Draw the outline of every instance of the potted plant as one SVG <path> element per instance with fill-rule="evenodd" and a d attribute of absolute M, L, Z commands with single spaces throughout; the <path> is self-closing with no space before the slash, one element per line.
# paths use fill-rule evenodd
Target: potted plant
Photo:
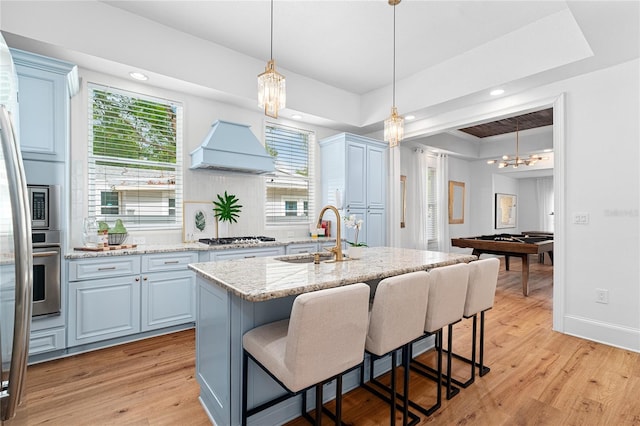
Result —
<path fill-rule="evenodd" d="M 362 242 L 358 242 L 358 235 L 361 227 L 363 223 L 363 219 L 356 219 L 356 216 L 354 214 L 344 217 L 345 226 L 350 229 L 355 229 L 354 240 L 353 242 L 349 241 L 346 241 L 350 247 L 348 251 L 348 257 L 355 259 L 360 258 L 364 247 L 368 247 L 366 243 Z"/>
<path fill-rule="evenodd" d="M 237 218 L 239 218 L 239 214 L 243 206 L 238 204 L 239 200 L 234 194 L 228 194 L 226 190 L 223 197 L 217 193 L 217 200 L 213 200 L 214 207 L 213 209 L 216 220 L 216 238 L 218 238 L 218 223 L 220 222 L 237 223 Z"/>

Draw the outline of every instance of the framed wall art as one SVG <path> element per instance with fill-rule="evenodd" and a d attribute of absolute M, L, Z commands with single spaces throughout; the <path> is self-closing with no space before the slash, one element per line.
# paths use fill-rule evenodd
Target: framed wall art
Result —
<path fill-rule="evenodd" d="M 183 242 L 192 242 L 197 241 L 202 238 L 215 238 L 215 219 L 213 211 L 213 205 L 211 201 L 183 201 Z"/>
<path fill-rule="evenodd" d="M 517 226 L 517 195 L 496 193 L 495 196 L 495 229 L 514 228 Z"/>

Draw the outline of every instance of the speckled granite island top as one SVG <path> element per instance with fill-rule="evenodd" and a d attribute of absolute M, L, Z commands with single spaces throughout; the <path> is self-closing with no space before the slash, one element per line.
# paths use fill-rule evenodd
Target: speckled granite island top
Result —
<path fill-rule="evenodd" d="M 428 270 L 436 267 L 475 260 L 476 256 L 469 255 L 386 247 L 374 247 L 365 249 L 362 258 L 340 262 L 302 263 L 290 263 L 278 259 L 296 259 L 296 255 L 270 257 L 261 257 L 191 264 L 189 265 L 198 275 L 248 301 L 257 302 L 365 281 L 377 280 L 419 270 Z"/>

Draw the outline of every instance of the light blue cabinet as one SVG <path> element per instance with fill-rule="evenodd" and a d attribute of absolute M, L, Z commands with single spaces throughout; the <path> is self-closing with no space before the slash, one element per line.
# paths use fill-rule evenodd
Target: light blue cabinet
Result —
<path fill-rule="evenodd" d="M 70 314 L 68 342 L 70 346 L 80 345 L 136 333 L 140 331 L 140 277 L 135 277 L 127 276 L 69 283 L 69 298 Z"/>
<path fill-rule="evenodd" d="M 331 204 L 342 208 L 341 215 L 353 215 L 365 221 L 359 233 L 358 242 L 365 242 L 370 246 L 384 246 L 386 242 L 387 227 L 386 220 L 386 208 L 387 144 L 373 139 L 347 133 L 342 133 L 319 141 L 321 156 L 322 205 Z M 353 230 L 345 230 L 342 223 L 344 238 L 353 242 Z"/>
<path fill-rule="evenodd" d="M 66 158 L 67 148 L 69 137 L 69 99 L 70 95 L 77 85 L 77 68 L 71 63 L 11 48 L 12 57 L 15 63 L 19 81 L 20 137 L 21 150 L 24 159 L 45 161 L 64 162 Z"/>
<path fill-rule="evenodd" d="M 118 256 L 73 260 L 69 262 L 69 293 L 68 346 L 71 347 L 144 332 L 195 322 L 195 273 L 188 269 L 187 264 L 198 262 L 198 254 L 194 252 L 152 254 L 140 256 Z"/>
<path fill-rule="evenodd" d="M 261 257 L 284 255 L 285 253 L 285 246 L 271 246 L 269 247 L 262 247 L 234 249 L 216 250 L 210 252 L 210 261 L 214 261 L 238 259 L 246 258 Z"/>

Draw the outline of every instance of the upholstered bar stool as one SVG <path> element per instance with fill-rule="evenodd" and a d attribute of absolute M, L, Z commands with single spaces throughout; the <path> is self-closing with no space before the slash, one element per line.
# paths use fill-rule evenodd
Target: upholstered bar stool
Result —
<path fill-rule="evenodd" d="M 452 381 L 457 385 L 465 388 L 475 381 L 475 367 L 479 367 L 479 375 L 483 376 L 491 370 L 484 365 L 484 344 L 485 312 L 493 307 L 494 302 L 500 263 L 497 258 L 488 258 L 482 260 L 474 261 L 469 264 L 469 279 L 463 315 L 466 318 L 473 318 L 471 359 L 466 358 L 453 352 L 451 345 L 448 349 L 452 351 L 451 355 L 455 358 L 465 362 L 471 365 L 471 371 L 470 378 L 463 382 L 452 378 Z M 477 313 L 480 313 L 480 338 L 479 363 L 476 363 L 477 319 Z"/>
<path fill-rule="evenodd" d="M 441 406 L 442 394 L 441 386 L 443 382 L 442 361 L 442 344 L 443 328 L 447 325 L 449 339 L 448 344 L 451 348 L 451 332 L 453 324 L 461 320 L 463 316 L 464 307 L 468 282 L 469 268 L 467 264 L 462 263 L 433 269 L 429 271 L 430 279 L 428 302 L 424 326 L 425 336 L 436 335 L 435 346 L 437 353 L 437 370 L 415 359 L 411 359 L 411 366 L 416 372 L 436 381 L 437 385 L 436 403 L 428 409 L 415 407 L 425 414 L 430 415 Z M 452 387 L 449 373 L 445 383 L 447 391 L 447 399 L 451 398 L 458 392 L 457 388 Z M 451 371 L 451 356 L 448 352 L 447 361 L 447 371 Z"/>
<path fill-rule="evenodd" d="M 361 370 L 360 385 L 390 403 L 390 424 L 395 425 L 397 395 L 396 390 L 396 354 L 398 349 L 402 349 L 404 372 L 403 405 L 403 425 L 407 425 L 409 414 L 408 408 L 409 390 L 409 353 L 407 345 L 423 334 L 424 321 L 426 313 L 429 282 L 429 274 L 424 271 L 418 271 L 384 279 L 378 284 L 371 309 L 365 349 L 370 355 L 370 381 L 390 393 L 389 398 L 364 382 L 364 365 Z M 389 388 L 374 379 L 374 361 L 391 354 L 391 379 Z M 418 416 L 412 415 L 413 423 L 419 421 Z"/>
<path fill-rule="evenodd" d="M 363 360 L 365 341 L 368 328 L 369 286 L 361 283 L 307 293 L 297 296 L 293 304 L 290 318 L 256 327 L 243 335 L 242 425 L 246 425 L 248 417 L 302 392 L 304 398 L 306 390 L 316 386 L 316 407 L 315 424 L 321 424 L 322 414 L 322 384 L 336 378 L 336 407 L 335 420 L 338 425 L 341 421 L 341 382 L 342 373 L 359 366 Z M 247 406 L 248 363 L 249 357 L 287 391 L 285 395 L 250 409 Z M 302 416 L 313 422 L 306 410 L 303 397 Z"/>

